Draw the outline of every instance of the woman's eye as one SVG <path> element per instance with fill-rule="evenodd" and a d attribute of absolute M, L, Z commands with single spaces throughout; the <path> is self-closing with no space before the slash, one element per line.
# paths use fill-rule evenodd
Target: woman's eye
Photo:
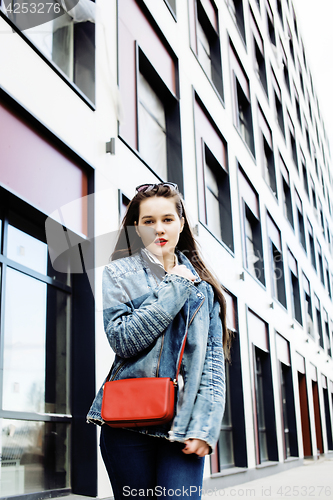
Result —
<path fill-rule="evenodd" d="M 172 222 L 173 220 L 174 219 L 168 218 L 164 220 L 167 222 Z"/>
<path fill-rule="evenodd" d="M 151 220 L 147 220 L 143 223 L 146 225 L 152 222 Z"/>

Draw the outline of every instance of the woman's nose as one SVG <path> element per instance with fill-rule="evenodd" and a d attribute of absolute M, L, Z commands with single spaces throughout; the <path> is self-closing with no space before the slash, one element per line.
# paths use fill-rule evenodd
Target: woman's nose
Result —
<path fill-rule="evenodd" d="M 160 233 L 165 231 L 162 222 L 157 222 L 155 226 L 155 229 L 156 233 Z"/>

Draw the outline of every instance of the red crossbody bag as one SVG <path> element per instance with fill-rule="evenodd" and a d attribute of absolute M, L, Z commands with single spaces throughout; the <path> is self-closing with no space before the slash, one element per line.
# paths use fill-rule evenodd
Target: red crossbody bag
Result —
<path fill-rule="evenodd" d="M 175 403 L 175 392 L 177 388 L 177 382 L 185 346 L 187 335 L 187 329 L 186 331 L 181 350 L 175 379 L 167 377 L 156 377 L 132 378 L 106 382 L 104 386 L 101 415 L 106 424 L 112 427 L 139 427 L 163 424 L 169 422 L 174 417 Z"/>

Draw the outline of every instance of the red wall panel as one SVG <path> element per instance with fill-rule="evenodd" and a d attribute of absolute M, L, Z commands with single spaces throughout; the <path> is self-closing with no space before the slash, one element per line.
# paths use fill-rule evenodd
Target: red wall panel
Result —
<path fill-rule="evenodd" d="M 70 159 L 35 130 L 7 107 L 0 103 L 0 184 L 36 207 L 46 214 L 50 214 L 65 205 L 88 194 L 88 188 L 87 175 Z M 86 200 L 83 199 L 66 211 L 65 224 L 76 232 L 87 234 L 87 223 Z"/>
<path fill-rule="evenodd" d="M 119 85 L 122 101 L 122 106 L 124 118 L 120 125 L 120 134 L 132 148 L 138 149 L 137 138 L 136 93 L 136 43 L 138 45 L 165 84 L 172 93 L 176 95 L 176 67 L 172 56 L 138 5 L 135 0 L 122 0 L 118 2 L 119 14 Z"/>

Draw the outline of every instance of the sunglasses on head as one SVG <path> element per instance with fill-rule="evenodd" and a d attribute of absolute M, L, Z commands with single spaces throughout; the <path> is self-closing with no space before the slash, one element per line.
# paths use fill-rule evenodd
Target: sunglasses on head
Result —
<path fill-rule="evenodd" d="M 136 187 L 136 191 L 137 193 L 142 192 L 147 192 L 152 190 L 158 187 L 159 186 L 163 186 L 168 187 L 171 189 L 179 191 L 178 190 L 178 185 L 174 183 L 168 182 L 164 182 L 166 183 L 150 184 L 143 184 Z"/>

